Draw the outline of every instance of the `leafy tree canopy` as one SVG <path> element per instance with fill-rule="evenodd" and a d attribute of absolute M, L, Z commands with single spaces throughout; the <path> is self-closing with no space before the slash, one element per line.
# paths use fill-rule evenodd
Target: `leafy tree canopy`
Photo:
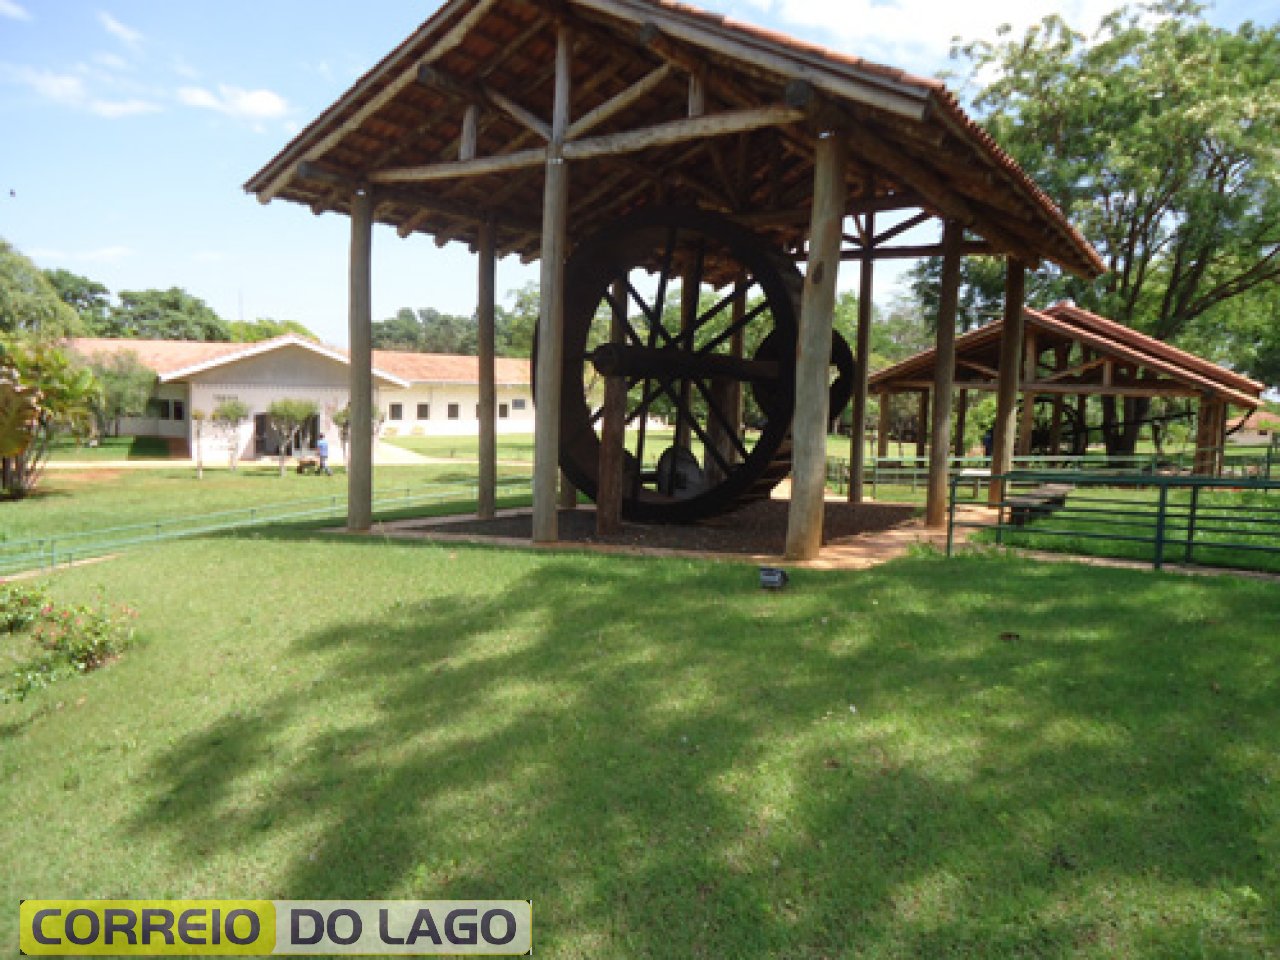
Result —
<path fill-rule="evenodd" d="M 108 426 L 114 426 L 114 432 L 119 434 L 119 419 L 126 417 L 141 416 L 145 411 L 157 380 L 156 374 L 140 360 L 136 353 L 128 351 L 91 357 L 89 365 L 101 387 L 95 410 L 100 431 L 106 434 Z"/>
<path fill-rule="evenodd" d="M 49 338 L 55 338 L 80 332 L 83 326 L 75 311 L 61 300 L 57 291 L 43 272 L 28 259 L 4 240 L 0 238 L 0 333 L 18 334 L 29 333 Z"/>
<path fill-rule="evenodd" d="M 83 330 L 87 333 L 96 333 L 104 327 L 110 307 L 111 291 L 104 285 L 87 277 L 59 268 L 44 271 L 46 277 L 62 301 L 75 310 L 81 319 Z"/>
<path fill-rule="evenodd" d="M 250 343 L 263 341 L 289 334 L 294 334 L 315 341 L 320 340 L 310 329 L 298 321 L 288 320 L 282 321 L 269 318 L 259 318 L 253 321 L 231 321 L 227 325 L 231 341 Z"/>
<path fill-rule="evenodd" d="M 1040 293 L 1071 297 L 1083 306 L 1165 339 L 1176 339 L 1202 318 L 1225 324 L 1224 305 L 1280 278 L 1280 29 L 1245 23 L 1232 32 L 1206 23 L 1200 6 L 1188 0 L 1166 0 L 1136 8 L 1124 7 L 1105 17 L 1093 37 L 1087 37 L 1054 15 L 1019 37 L 973 42 L 953 49 L 982 82 L 975 101 L 993 135 L 1046 191 L 1101 253 L 1110 273 L 1093 284 L 1048 273 Z M 971 271 L 970 277 L 990 287 L 990 278 Z"/>
<path fill-rule="evenodd" d="M 122 291 L 119 295 L 119 304 L 112 307 L 101 331 L 102 336 L 125 338 L 212 341 L 230 341 L 231 335 L 229 327 L 204 301 L 175 286 L 167 290 Z"/>

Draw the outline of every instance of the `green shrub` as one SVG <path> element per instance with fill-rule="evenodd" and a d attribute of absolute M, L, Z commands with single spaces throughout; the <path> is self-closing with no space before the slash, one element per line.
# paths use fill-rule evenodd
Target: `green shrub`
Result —
<path fill-rule="evenodd" d="M 0 702 L 25 699 L 26 695 L 65 677 L 74 676 L 96 669 L 122 653 L 134 639 L 136 611 L 124 605 L 111 605 L 104 602 L 57 607 L 41 594 L 43 603 L 38 606 L 33 629 L 29 633 L 30 649 L 26 657 L 14 657 L 17 664 L 6 684 L 0 690 Z"/>
<path fill-rule="evenodd" d="M 51 601 L 46 592 L 39 588 L 10 584 L 0 588 L 0 629 L 11 634 L 24 630 L 31 626 L 46 608 L 52 609 Z"/>

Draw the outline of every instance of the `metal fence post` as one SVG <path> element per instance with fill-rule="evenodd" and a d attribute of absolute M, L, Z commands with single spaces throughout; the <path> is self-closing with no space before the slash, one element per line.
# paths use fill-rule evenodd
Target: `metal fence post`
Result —
<path fill-rule="evenodd" d="M 1193 553 L 1197 516 L 1199 496 L 1201 488 L 1195 485 L 1191 491 L 1188 522 L 1187 538 L 1184 562 L 1191 563 Z"/>
<path fill-rule="evenodd" d="M 1168 498 L 1168 488 L 1167 484 L 1161 484 L 1159 489 L 1158 510 L 1156 522 L 1154 569 L 1158 570 L 1162 569 L 1166 528 L 1166 514 Z"/>

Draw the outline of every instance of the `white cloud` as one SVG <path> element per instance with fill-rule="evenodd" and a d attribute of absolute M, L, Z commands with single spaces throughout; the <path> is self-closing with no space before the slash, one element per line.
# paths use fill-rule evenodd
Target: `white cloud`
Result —
<path fill-rule="evenodd" d="M 44 248 L 28 251 L 28 255 L 33 261 L 49 263 L 113 263 L 135 256 L 136 250 L 126 246 L 109 246 L 83 251 L 68 251 Z"/>
<path fill-rule="evenodd" d="M 124 24 L 108 13 L 100 12 L 98 16 L 99 22 L 108 33 L 130 46 L 135 46 L 141 43 L 144 38 L 142 33 Z"/>
<path fill-rule="evenodd" d="M 177 92 L 178 100 L 188 106 L 213 110 L 240 119 L 255 121 L 278 119 L 288 113 L 288 103 L 284 98 L 270 90 L 248 90 L 220 83 L 216 93 L 202 87 L 182 87 Z"/>
<path fill-rule="evenodd" d="M 104 52 L 99 52 L 92 57 L 94 63 L 109 70 L 118 71 L 127 71 L 132 69 L 132 65 L 124 58 L 116 54 Z"/>
<path fill-rule="evenodd" d="M 13 0 L 0 0 L 0 17 L 16 20 L 28 21 L 32 19 L 31 14 L 20 4 Z"/>
<path fill-rule="evenodd" d="M 158 104 L 142 99 L 130 99 L 117 101 L 91 100 L 87 106 L 90 111 L 98 116 L 110 119 L 160 112 L 163 108 Z"/>
<path fill-rule="evenodd" d="M 32 89 L 43 98 L 68 107 L 86 110 L 100 117 L 112 119 L 157 112 L 163 109 L 153 101 L 137 97 L 114 100 L 91 97 L 83 78 L 79 75 L 24 67 L 0 65 L 0 76 L 5 76 Z"/>
<path fill-rule="evenodd" d="M 747 21 L 760 22 L 762 13 L 786 32 L 791 32 L 830 48 L 920 74 L 932 73 L 945 66 L 952 40 L 992 39 L 1000 25 L 1009 24 L 1018 35 L 1048 14 L 1057 13 L 1075 28 L 1089 34 L 1103 15 L 1116 7 L 1114 0 L 988 0 L 980 4 L 963 4 L 950 0 L 706 0 L 709 6 Z"/>

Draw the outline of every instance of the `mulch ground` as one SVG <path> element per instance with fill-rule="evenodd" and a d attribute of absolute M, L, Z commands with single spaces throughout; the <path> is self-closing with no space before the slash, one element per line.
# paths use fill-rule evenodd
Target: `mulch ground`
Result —
<path fill-rule="evenodd" d="M 595 535 L 595 510 L 588 508 L 559 512 L 558 537 L 563 542 L 748 555 L 781 555 L 785 548 L 789 501 L 769 500 L 748 505 L 737 511 L 690 525 L 658 525 L 624 524 L 619 535 L 604 537 Z M 829 545 L 851 540 L 861 534 L 893 528 L 912 518 L 918 510 L 910 505 L 830 503 L 826 504 L 823 543 Z M 484 521 L 475 520 L 414 523 L 409 529 L 426 533 L 434 532 L 481 537 L 528 539 L 532 534 L 532 516 L 527 512 Z"/>

